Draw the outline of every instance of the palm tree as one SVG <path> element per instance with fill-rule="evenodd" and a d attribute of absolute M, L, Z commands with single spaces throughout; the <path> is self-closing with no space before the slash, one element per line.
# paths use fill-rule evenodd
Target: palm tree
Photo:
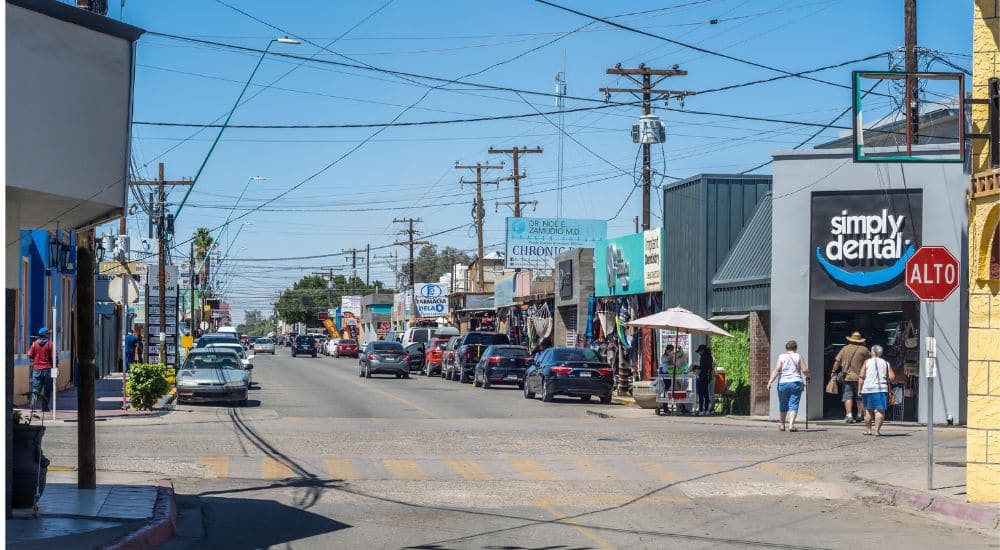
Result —
<path fill-rule="evenodd" d="M 204 227 L 199 227 L 194 233 L 192 238 L 195 248 L 196 258 L 198 262 L 205 260 L 204 265 L 199 275 L 200 281 L 207 282 L 209 273 L 210 265 L 210 261 L 205 259 L 214 242 L 214 238 L 212 237 L 209 229 Z"/>

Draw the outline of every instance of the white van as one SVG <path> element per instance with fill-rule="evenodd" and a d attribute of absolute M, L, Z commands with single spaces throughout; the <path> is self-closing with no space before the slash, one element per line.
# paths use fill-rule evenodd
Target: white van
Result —
<path fill-rule="evenodd" d="M 237 332 L 235 328 L 231 326 L 224 326 L 218 328 L 217 332 L 222 333 L 233 333 L 235 334 Z"/>
<path fill-rule="evenodd" d="M 412 327 L 405 330 L 401 343 L 405 347 L 414 343 L 428 343 L 432 337 L 439 336 L 458 336 L 459 332 L 457 328 L 453 327 Z"/>

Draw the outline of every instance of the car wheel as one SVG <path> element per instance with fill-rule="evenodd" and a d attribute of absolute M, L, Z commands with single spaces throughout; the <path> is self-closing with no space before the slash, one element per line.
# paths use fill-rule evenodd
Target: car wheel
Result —
<path fill-rule="evenodd" d="M 491 389 L 491 384 L 490 382 L 486 377 L 484 373 L 484 377 L 482 383 L 482 387 L 485 389 Z"/>
<path fill-rule="evenodd" d="M 480 382 L 478 374 L 474 374 L 473 382 L 473 386 L 478 388 L 482 386 L 482 382 Z"/>
<path fill-rule="evenodd" d="M 591 396 L 589 395 L 585 395 L 580 397 L 582 403 L 583 402 L 590 402 L 591 400 Z"/>
<path fill-rule="evenodd" d="M 294 352 L 292 352 L 291 355 L 291 357 L 295 358 L 296 357 L 296 353 Z"/>
<path fill-rule="evenodd" d="M 542 402 L 553 402 L 554 395 L 547 379 L 543 379 L 542 392 Z"/>
<path fill-rule="evenodd" d="M 612 396 L 610 393 L 603 395 L 600 398 L 600 402 L 603 404 L 611 404 L 612 400 Z"/>
<path fill-rule="evenodd" d="M 410 379 L 410 377 L 409 373 L 404 373 L 402 376 L 403 379 Z"/>
<path fill-rule="evenodd" d="M 459 382 L 465 384 L 470 382 L 469 377 L 463 368 L 461 373 Z"/>
<path fill-rule="evenodd" d="M 530 391 L 527 384 L 524 384 L 522 387 L 524 399 L 534 399 L 535 397 L 535 393 Z"/>
<path fill-rule="evenodd" d="M 363 367 L 359 364 L 359 377 L 363 377 L 364 373 Z"/>
<path fill-rule="evenodd" d="M 312 353 L 312 357 L 315 358 L 317 357 L 317 353 L 315 351 Z"/>

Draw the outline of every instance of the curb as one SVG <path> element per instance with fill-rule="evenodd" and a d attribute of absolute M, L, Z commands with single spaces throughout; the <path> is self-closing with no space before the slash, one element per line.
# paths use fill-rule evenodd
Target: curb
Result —
<path fill-rule="evenodd" d="M 172 483 L 168 480 L 160 480 L 156 482 L 158 489 L 158 493 L 152 517 L 145 525 L 109 544 L 105 548 L 109 550 L 155 549 L 172 539 L 176 531 L 177 508 Z"/>
<path fill-rule="evenodd" d="M 978 527 L 996 530 L 1000 527 L 1000 512 L 996 509 L 971 503 L 958 501 L 944 497 L 939 497 L 921 492 L 878 483 L 853 476 L 854 480 L 864 482 L 879 494 L 884 502 L 890 505 L 915 511 L 928 513 L 963 522 L 973 524 Z"/>

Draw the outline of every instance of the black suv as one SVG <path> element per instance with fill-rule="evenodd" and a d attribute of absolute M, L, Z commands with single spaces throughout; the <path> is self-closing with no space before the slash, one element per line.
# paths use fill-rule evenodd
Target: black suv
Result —
<path fill-rule="evenodd" d="M 510 344 L 509 338 L 504 334 L 485 332 L 469 332 L 458 338 L 455 348 L 453 363 L 454 372 L 459 374 L 458 380 L 463 383 L 467 383 L 472 380 L 474 370 L 484 350 L 491 345 L 503 345 Z"/>
<path fill-rule="evenodd" d="M 294 337 L 291 347 L 291 356 L 295 357 L 299 354 L 310 354 L 313 358 L 317 357 L 317 352 L 315 339 L 310 335 L 299 335 Z"/>

